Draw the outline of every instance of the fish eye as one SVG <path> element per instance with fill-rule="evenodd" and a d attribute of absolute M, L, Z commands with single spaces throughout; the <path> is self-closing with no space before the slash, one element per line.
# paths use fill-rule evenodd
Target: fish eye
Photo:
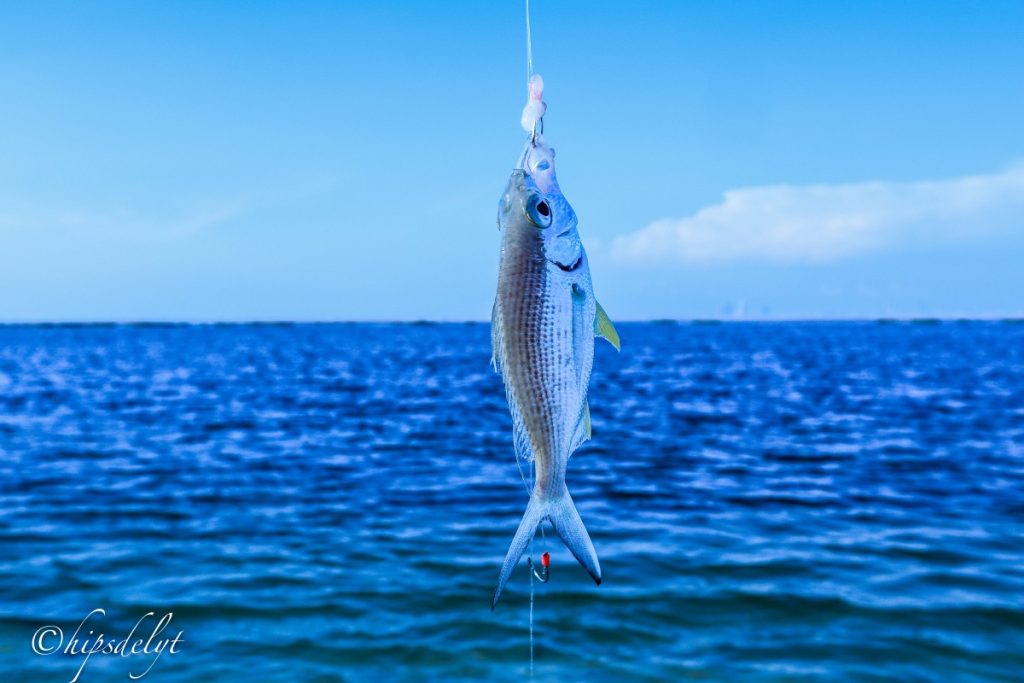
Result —
<path fill-rule="evenodd" d="M 533 195 L 527 203 L 527 216 L 532 223 L 542 229 L 550 226 L 552 219 L 552 213 L 550 205 L 543 198 L 538 195 Z"/>

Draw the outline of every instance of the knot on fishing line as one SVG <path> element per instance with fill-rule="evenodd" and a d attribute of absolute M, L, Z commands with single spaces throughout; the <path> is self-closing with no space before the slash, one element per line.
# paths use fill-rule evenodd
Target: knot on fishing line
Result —
<path fill-rule="evenodd" d="M 521 117 L 521 125 L 524 130 L 531 134 L 531 139 L 535 140 L 538 133 L 543 133 L 543 118 L 546 111 L 546 105 L 543 100 L 544 81 L 539 74 L 531 74 L 528 83 L 528 101 L 523 110 Z"/>

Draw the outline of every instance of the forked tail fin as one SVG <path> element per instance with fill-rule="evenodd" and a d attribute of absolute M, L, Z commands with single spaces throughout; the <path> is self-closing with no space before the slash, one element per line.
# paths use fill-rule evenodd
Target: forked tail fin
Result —
<path fill-rule="evenodd" d="M 535 493 L 531 497 L 527 508 L 506 554 L 492 602 L 493 611 L 505 586 L 540 524 L 549 519 L 560 538 L 599 586 L 601 582 L 601 571 L 597 555 L 589 535 L 569 494 L 564 485 L 558 498 L 542 498 Z"/>

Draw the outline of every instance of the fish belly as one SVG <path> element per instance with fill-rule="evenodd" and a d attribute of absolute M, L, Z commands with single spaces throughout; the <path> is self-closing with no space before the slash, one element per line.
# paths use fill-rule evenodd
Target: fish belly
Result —
<path fill-rule="evenodd" d="M 502 342 L 505 354 L 503 369 L 511 400 L 515 401 L 535 459 L 538 493 L 556 495 L 562 490 L 570 440 L 574 434 L 581 404 L 573 358 L 573 315 L 570 288 L 552 278 L 545 263 L 525 259 L 517 263 L 512 260 L 503 267 L 499 285 Z"/>

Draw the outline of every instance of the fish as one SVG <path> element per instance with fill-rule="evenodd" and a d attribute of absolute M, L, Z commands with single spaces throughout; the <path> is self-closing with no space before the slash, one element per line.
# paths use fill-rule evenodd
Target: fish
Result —
<path fill-rule="evenodd" d="M 492 602 L 493 611 L 510 577 L 540 525 L 547 521 L 598 586 L 602 578 L 598 555 L 565 483 L 566 470 L 570 457 L 592 434 L 587 391 L 593 366 L 595 337 L 602 337 L 619 349 L 619 335 L 594 294 L 588 258 L 579 234 L 577 216 L 558 185 L 554 165 L 554 151 L 536 134 L 528 143 L 499 200 L 498 225 L 501 235 L 498 283 L 492 314 L 492 363 L 503 379 L 513 426 L 513 440 L 517 458 L 535 464 L 535 480 L 529 503 L 505 556 Z"/>

